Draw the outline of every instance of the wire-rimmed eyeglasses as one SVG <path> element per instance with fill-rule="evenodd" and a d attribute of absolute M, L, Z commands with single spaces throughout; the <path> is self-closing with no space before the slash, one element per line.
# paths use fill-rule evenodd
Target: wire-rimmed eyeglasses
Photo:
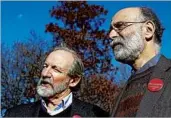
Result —
<path fill-rule="evenodd" d="M 110 31 L 113 29 L 118 33 L 120 33 L 123 29 L 127 28 L 127 27 L 137 23 L 144 23 L 147 21 L 133 22 L 127 22 L 122 21 L 115 23 L 111 26 L 111 30 Z"/>

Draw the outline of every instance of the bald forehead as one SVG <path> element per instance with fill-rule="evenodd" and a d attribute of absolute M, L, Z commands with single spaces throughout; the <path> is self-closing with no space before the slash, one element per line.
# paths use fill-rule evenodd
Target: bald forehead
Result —
<path fill-rule="evenodd" d="M 117 22 L 122 21 L 129 22 L 133 22 L 137 21 L 138 17 L 139 19 L 140 13 L 141 13 L 139 8 L 137 7 L 133 7 L 131 8 L 126 8 L 121 10 L 116 13 L 112 19 L 112 22 Z"/>

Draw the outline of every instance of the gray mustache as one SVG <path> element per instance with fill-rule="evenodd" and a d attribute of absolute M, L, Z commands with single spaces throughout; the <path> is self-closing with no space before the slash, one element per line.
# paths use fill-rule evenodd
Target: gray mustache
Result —
<path fill-rule="evenodd" d="M 48 78 L 41 78 L 40 82 L 39 80 L 39 85 L 43 83 L 50 84 L 52 85 L 51 80 Z"/>
<path fill-rule="evenodd" d="M 121 40 L 123 39 L 117 39 L 119 38 L 115 39 L 110 43 L 111 48 L 112 47 L 114 47 L 119 44 L 123 45 L 125 43 Z"/>

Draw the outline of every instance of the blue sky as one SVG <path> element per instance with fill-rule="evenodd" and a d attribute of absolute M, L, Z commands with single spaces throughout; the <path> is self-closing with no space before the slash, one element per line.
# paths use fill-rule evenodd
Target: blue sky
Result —
<path fill-rule="evenodd" d="M 45 1 L 41 2 L 41 1 L 36 2 L 32 1 L 28 1 L 26 2 L 22 1 L 16 2 L 4 1 L 2 2 L 1 3 L 1 12 L 2 18 L 1 16 L 2 34 L 2 38 L 1 36 L 2 41 L 10 45 L 15 41 L 18 40 L 25 40 L 30 36 L 29 34 L 30 30 L 35 30 L 37 34 L 41 36 L 46 39 L 52 39 L 52 37 L 49 33 L 45 33 L 45 25 L 54 20 L 50 17 L 49 11 L 52 7 L 52 6 L 56 5 L 56 2 L 52 1 L 51 2 Z M 125 7 L 136 6 L 146 6 L 152 8 L 157 14 L 161 20 L 161 21 L 166 29 L 163 36 L 163 40 L 161 52 L 167 57 L 171 58 L 171 28 L 171 13 L 170 15 L 171 7 L 171 2 L 169 1 L 159 2 L 149 1 L 144 2 L 138 1 L 134 2 L 126 1 L 89 1 L 90 4 L 98 4 L 103 6 L 109 11 L 107 16 L 106 17 L 106 21 L 103 26 L 102 28 L 107 29 L 109 28 L 110 22 L 113 15 L 115 13 L 119 10 Z"/>
<path fill-rule="evenodd" d="M 29 34 L 30 30 L 32 30 L 36 31 L 36 33 L 45 39 L 49 40 L 53 39 L 52 38 L 51 34 L 47 33 L 45 33 L 45 25 L 54 20 L 50 16 L 49 11 L 52 7 L 56 5 L 56 2 L 52 1 L 51 2 L 45 1 L 41 2 L 41 1 L 36 2 L 32 1 L 28 1 L 26 2 L 22 1 L 16 2 L 4 1 L 2 2 L 1 3 L 1 19 L 2 33 L 1 31 L 2 37 L 1 35 L 2 42 L 7 44 L 10 46 L 13 42 L 18 40 L 22 41 L 26 41 L 26 39 L 31 35 Z M 108 11 L 108 13 L 106 17 L 106 20 L 102 27 L 104 29 L 109 29 L 109 27 L 111 20 L 112 16 L 119 10 L 126 7 L 137 6 L 144 6 L 152 8 L 154 12 L 156 12 L 162 23 L 166 29 L 163 35 L 161 53 L 165 55 L 166 57 L 171 58 L 171 12 L 170 14 L 171 8 L 171 1 L 158 2 L 150 1 L 140 2 L 142 1 L 136 1 L 132 2 L 128 1 L 89 1 L 88 3 L 92 4 L 96 4 L 104 6 Z M 118 65 L 118 61 L 114 64 Z"/>

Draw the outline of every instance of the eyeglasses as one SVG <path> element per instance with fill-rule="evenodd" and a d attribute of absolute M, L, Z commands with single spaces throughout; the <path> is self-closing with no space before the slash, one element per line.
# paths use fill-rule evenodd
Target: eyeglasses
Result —
<path fill-rule="evenodd" d="M 121 22 L 114 23 L 111 27 L 111 29 L 113 29 L 118 33 L 122 32 L 121 31 L 129 26 L 133 25 L 135 23 L 145 23 L 147 21 L 135 22 L 127 22 L 119 21 Z"/>

